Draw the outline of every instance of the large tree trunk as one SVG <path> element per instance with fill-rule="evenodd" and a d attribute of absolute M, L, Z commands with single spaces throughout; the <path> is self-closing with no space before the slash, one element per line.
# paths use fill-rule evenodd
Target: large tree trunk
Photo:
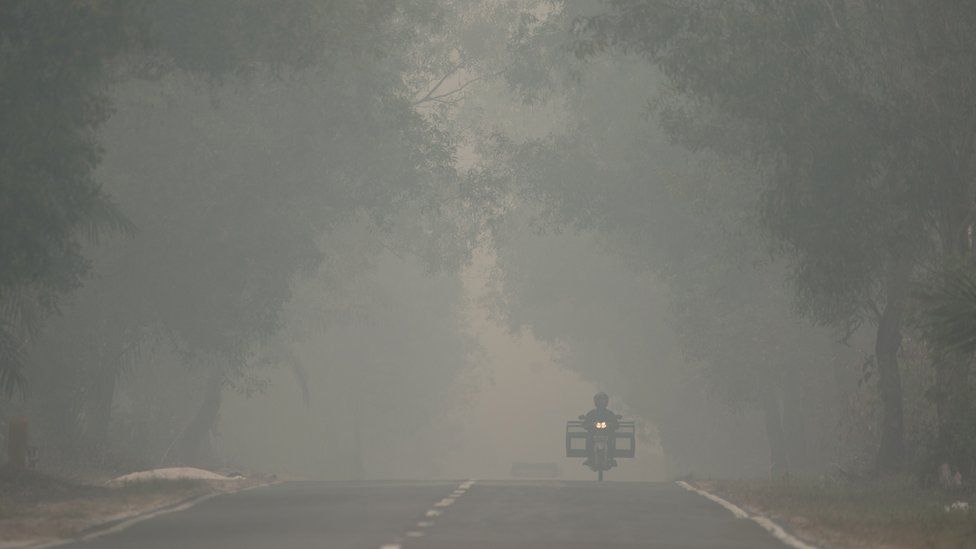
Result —
<path fill-rule="evenodd" d="M 770 476 L 773 480 L 785 478 L 789 473 L 789 464 L 787 452 L 786 438 L 784 434 L 780 402 L 774 390 L 770 389 L 764 392 L 762 403 L 765 419 L 765 425 L 770 454 Z"/>
<path fill-rule="evenodd" d="M 902 340 L 901 330 L 902 326 L 907 277 L 899 274 L 889 281 L 887 289 L 887 302 L 878 324 L 875 352 L 879 377 L 878 386 L 882 407 L 881 438 L 876 461 L 877 471 L 883 473 L 897 472 L 901 467 L 905 451 L 904 442 L 903 397 L 898 355 Z"/>
<path fill-rule="evenodd" d="M 218 369 L 212 373 L 208 380 L 202 403 L 196 414 L 184 431 L 179 446 L 180 450 L 179 454 L 181 462 L 189 464 L 198 464 L 204 459 L 209 447 L 210 436 L 216 425 L 222 400 L 222 393 L 224 382 L 224 372 Z"/>

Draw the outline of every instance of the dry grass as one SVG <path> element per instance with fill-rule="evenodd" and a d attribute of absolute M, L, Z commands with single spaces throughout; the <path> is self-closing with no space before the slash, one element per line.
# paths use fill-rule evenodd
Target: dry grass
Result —
<path fill-rule="evenodd" d="M 93 485 L 30 472 L 14 473 L 0 471 L 0 547 L 28 540 L 76 537 L 81 532 L 105 521 L 121 520 L 150 510 L 168 506 L 196 497 L 245 487 L 255 481 L 224 482 L 218 483 L 194 480 L 163 480 L 132 483 L 117 487 Z"/>
<path fill-rule="evenodd" d="M 972 494 L 954 493 L 920 488 L 908 481 L 896 480 L 856 483 L 831 483 L 797 480 L 784 481 L 699 481 L 698 485 L 744 507 L 768 516 L 789 527 L 800 536 L 827 547 L 876 548 L 976 548 L 976 503 Z M 945 506 L 960 500 L 969 502 L 972 507 L 968 512 L 947 512 Z"/>

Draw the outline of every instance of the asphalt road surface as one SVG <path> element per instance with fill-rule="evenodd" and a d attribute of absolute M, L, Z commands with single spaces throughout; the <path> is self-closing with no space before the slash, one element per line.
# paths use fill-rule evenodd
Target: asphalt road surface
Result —
<path fill-rule="evenodd" d="M 753 521 L 738 519 L 720 505 L 671 483 L 639 483 L 534 481 L 422 482 L 303 482 L 284 483 L 206 500 L 187 510 L 156 516 L 115 533 L 67 546 L 73 548 L 330 548 L 409 549 L 672 548 L 781 548 L 785 547 Z"/>

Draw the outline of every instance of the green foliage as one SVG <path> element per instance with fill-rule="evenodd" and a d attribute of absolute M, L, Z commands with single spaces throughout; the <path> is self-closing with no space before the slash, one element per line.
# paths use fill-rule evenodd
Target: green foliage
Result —
<path fill-rule="evenodd" d="M 797 468 L 822 466 L 829 454 L 820 442 L 829 439 L 842 413 L 828 388 L 839 373 L 831 366 L 848 358 L 827 330 L 814 328 L 794 315 L 782 264 L 770 260 L 758 224 L 759 189 L 752 170 L 705 153 L 693 154 L 671 143 L 648 109 L 648 100 L 665 87 L 660 74 L 631 57 L 595 60 L 578 69 L 581 81 L 561 91 L 553 105 L 527 107 L 517 113 L 528 122 L 497 121 L 501 131 L 483 145 L 484 172 L 511 178 L 518 200 L 511 220 L 498 225 L 493 237 L 500 250 L 495 303 L 500 316 L 565 350 L 565 363 L 599 384 L 621 392 L 629 406 L 654 422 L 674 470 L 749 471 L 764 459 L 754 412 L 767 394 L 781 395 L 792 405 L 785 423 L 802 442 L 817 441 L 817 450 L 795 446 Z M 535 110 L 558 112 L 543 124 L 532 118 Z M 730 407 L 739 413 L 719 428 L 715 415 L 726 415 Z M 733 458 L 710 460 L 701 453 Z"/>
<path fill-rule="evenodd" d="M 290 335 L 282 335 L 294 289 L 303 277 L 330 273 L 321 290 L 340 303 L 349 277 L 359 276 L 381 250 L 417 257 L 427 271 L 451 271 L 466 261 L 479 236 L 470 197 L 457 196 L 458 179 L 454 166 L 457 142 L 441 112 L 423 112 L 415 100 L 449 59 L 450 47 L 421 51 L 418 46 L 444 30 L 445 18 L 459 7 L 433 1 L 324 3 L 300 0 L 278 4 L 213 0 L 205 2 L 109 2 L 43 3 L 60 24 L 82 26 L 97 15 L 121 36 L 117 49 L 88 52 L 96 65 L 75 88 L 97 99 L 98 117 L 79 119 L 91 160 L 75 173 L 97 190 L 97 198 L 74 209 L 36 198 L 73 218 L 61 236 L 78 263 L 68 283 L 58 286 L 9 271 L 10 291 L 0 287 L 0 382 L 11 392 L 29 376 L 34 389 L 24 407 L 32 411 L 39 438 L 52 442 L 46 460 L 61 464 L 93 457 L 101 468 L 120 466 L 111 459 L 171 461 L 207 453 L 200 443 L 212 430 L 224 387 L 250 394 L 268 389 L 265 368 L 287 365 L 304 386 L 310 373 L 290 349 L 307 326 L 289 325 Z M 323 237 L 351 225 L 375 242 L 349 252 L 323 245 Z M 132 402 L 127 383 L 152 383 L 154 391 Z M 42 38 L 51 29 L 30 27 L 39 20 L 26 18 L 22 25 Z M 331 326 L 347 311 L 338 308 L 320 321 Z M 0 229 L 20 230 L 18 219 L 1 218 Z M 51 54 L 56 66 L 73 66 L 70 59 Z M 145 450 L 144 454 L 126 451 L 120 439 Z M 187 434 L 187 425 L 200 426 L 201 433 Z M 50 154 L 69 158 L 63 148 Z"/>
<path fill-rule="evenodd" d="M 763 5 L 744 3 L 674 5 L 666 2 L 617 2 L 609 14 L 590 19 L 582 27 L 582 53 L 614 45 L 645 56 L 665 73 L 682 99 L 665 105 L 665 120 L 672 135 L 694 149 L 707 149 L 737 158 L 755 158 L 763 176 L 761 217 L 764 226 L 790 259 L 799 306 L 812 317 L 825 323 L 843 323 L 854 317 L 871 318 L 873 305 L 885 302 L 884 290 L 878 286 L 897 258 L 918 256 L 927 244 L 927 211 L 920 209 L 910 185 L 929 185 L 906 174 L 896 151 L 913 137 L 896 129 L 904 123 L 898 107 L 881 93 L 890 93 L 897 84 L 883 67 L 870 66 L 881 24 L 869 9 L 844 11 L 843 24 L 838 25 L 825 4 L 782 3 Z"/>
<path fill-rule="evenodd" d="M 307 269 L 314 254 L 307 242 L 347 206 L 369 208 L 380 221 L 401 201 L 429 200 L 437 183 L 450 176 L 451 143 L 411 108 L 402 75 L 411 70 L 410 46 L 438 23 L 442 9 L 434 2 L 419 1 L 397 6 L 387 2 L 345 2 L 329 4 L 300 0 L 279 4 L 212 1 L 202 2 L 5 2 L 0 33 L 4 85 L 0 121 L 8 129 L 6 141 L 0 140 L 0 188 L 5 199 L 0 205 L 0 298 L 6 302 L 14 292 L 35 297 L 38 309 L 54 310 L 61 295 L 78 288 L 90 267 L 81 238 L 97 243 L 106 230 L 134 235 L 136 226 L 152 223 L 134 210 L 121 211 L 108 196 L 96 174 L 104 153 L 97 134 L 113 110 L 108 86 L 113 80 L 149 77 L 159 87 L 173 71 L 203 75 L 214 86 L 245 86 L 250 78 L 265 81 L 299 69 L 334 75 L 320 97 L 327 101 L 330 93 L 343 98 L 333 112 L 347 119 L 322 121 L 333 129 L 333 158 L 352 157 L 368 142 L 384 162 L 335 169 L 329 186 L 341 194 L 319 193 L 328 204 L 322 217 L 293 219 L 293 231 L 311 231 L 296 240 L 278 234 L 288 242 L 305 240 L 306 250 L 291 258 L 279 257 L 283 271 L 258 274 L 264 282 L 286 287 L 296 262 Z M 19 374 L 27 340 L 16 316 L 3 317 L 2 385 L 9 392 L 24 378 Z M 274 324 L 275 305 L 242 286 L 236 290 L 252 296 L 239 303 L 256 311 L 231 315 L 254 323 L 254 329 L 218 346 L 227 354 L 233 353 Z M 207 328 L 213 333 L 230 334 L 224 326 L 190 315 L 201 323 L 187 334 L 200 340 Z M 287 289 L 268 289 L 279 303 L 287 297 Z M 377 170 L 401 162 L 411 170 Z M 307 142 L 305 155 L 314 154 L 315 143 Z M 231 250 L 226 243 L 213 242 L 217 250 Z M 268 242 L 282 254 L 290 247 Z M 389 137 L 372 140 L 378 130 Z M 175 181 L 158 181 L 161 189 Z M 264 170 L 269 182 L 277 176 Z M 262 284 L 258 277 L 245 284 Z M 169 173 L 179 181 L 185 174 Z"/>
<path fill-rule="evenodd" d="M 753 163 L 761 179 L 759 218 L 777 253 L 788 259 L 798 310 L 818 322 L 852 331 L 867 320 L 878 324 L 877 357 L 880 390 L 884 411 L 879 466 L 896 466 L 902 452 L 901 390 L 896 355 L 901 340 L 908 285 L 919 265 L 969 254 L 962 242 L 972 219 L 973 71 L 976 49 L 966 39 L 976 28 L 976 19 L 969 8 L 952 1 L 720 3 L 619 0 L 611 3 L 605 13 L 576 22 L 577 52 L 584 57 L 607 51 L 635 53 L 663 71 L 673 92 L 662 111 L 670 134 L 687 147 Z"/>
<path fill-rule="evenodd" d="M 112 61 L 137 43 L 132 34 L 133 12 L 126 2 L 13 1 L 0 6 L 0 79 L 5 83 L 0 91 L 0 124 L 5 130 L 0 142 L 0 302 L 3 306 L 0 324 L 0 387 L 8 394 L 23 386 L 24 348 L 31 330 L 23 324 L 25 309 L 52 309 L 59 294 L 78 288 L 89 265 L 81 250 L 81 235 L 95 235 L 103 228 L 129 228 L 129 223 L 119 214 L 93 174 L 102 154 L 95 132 L 112 111 L 104 88 Z M 24 305 L 27 298 L 35 300 L 35 304 Z"/>
<path fill-rule="evenodd" d="M 76 288 L 86 267 L 75 232 L 97 209 L 106 210 L 106 196 L 92 174 L 102 152 L 96 141 L 95 129 L 108 118 L 111 109 L 103 88 L 108 63 L 130 44 L 124 10 L 117 9 L 118 3 L 107 3 L 103 10 L 84 2 L 32 1 L 4 2 L 0 28 L 2 80 L 6 83 L 0 93 L 0 123 L 6 130 L 0 144 L 0 192 L 5 199 L 0 203 L 0 263 L 0 293 L 20 284 L 34 284 L 54 292 Z"/>

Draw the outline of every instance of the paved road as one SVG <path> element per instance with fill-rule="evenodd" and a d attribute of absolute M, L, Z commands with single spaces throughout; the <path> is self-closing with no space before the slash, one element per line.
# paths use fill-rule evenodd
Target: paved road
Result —
<path fill-rule="evenodd" d="M 753 521 L 738 519 L 717 504 L 670 483 L 519 482 L 493 481 L 473 483 L 447 482 L 291 482 L 211 499 L 184 511 L 163 515 L 134 525 L 123 531 L 68 546 L 75 549 L 111 548 L 295 548 L 439 549 L 646 548 L 779 548 L 784 547 Z"/>

